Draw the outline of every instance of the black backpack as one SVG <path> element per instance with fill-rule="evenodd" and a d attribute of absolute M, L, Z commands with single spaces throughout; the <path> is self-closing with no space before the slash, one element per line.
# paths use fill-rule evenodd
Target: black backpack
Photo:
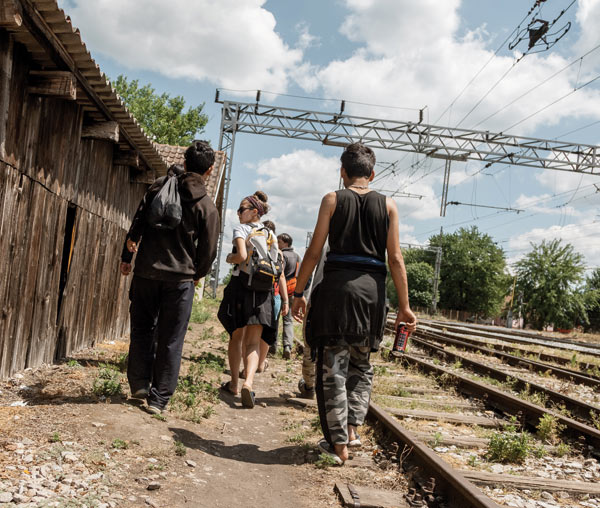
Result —
<path fill-rule="evenodd" d="M 178 180 L 177 176 L 168 176 L 162 186 L 149 205 L 146 218 L 149 225 L 157 229 L 173 229 L 178 226 L 181 221 L 182 215 L 182 210 L 180 197 L 178 189 Z"/>

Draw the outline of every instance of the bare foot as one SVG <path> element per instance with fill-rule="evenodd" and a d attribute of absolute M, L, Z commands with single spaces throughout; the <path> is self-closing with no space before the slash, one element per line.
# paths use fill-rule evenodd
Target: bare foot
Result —
<path fill-rule="evenodd" d="M 357 430 L 356 426 L 352 425 L 348 425 L 348 437 L 349 441 L 353 441 L 353 440 L 357 439 L 358 433 L 357 435 Z"/>
<path fill-rule="evenodd" d="M 335 452 L 340 458 L 343 462 L 348 461 L 349 457 L 348 449 L 346 444 L 335 444 L 334 447 Z"/>
<path fill-rule="evenodd" d="M 238 395 L 238 390 L 237 385 L 235 385 L 230 381 L 221 384 L 221 388 L 224 392 L 225 391 L 234 395 Z"/>

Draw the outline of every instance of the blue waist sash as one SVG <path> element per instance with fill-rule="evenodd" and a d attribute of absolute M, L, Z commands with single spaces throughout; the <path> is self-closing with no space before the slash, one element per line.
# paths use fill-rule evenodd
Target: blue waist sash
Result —
<path fill-rule="evenodd" d="M 354 263 L 363 264 L 373 266 L 382 267 L 386 267 L 385 262 L 373 257 L 369 256 L 365 256 L 345 254 L 336 254 L 331 252 L 327 254 L 327 262 L 331 262 Z"/>

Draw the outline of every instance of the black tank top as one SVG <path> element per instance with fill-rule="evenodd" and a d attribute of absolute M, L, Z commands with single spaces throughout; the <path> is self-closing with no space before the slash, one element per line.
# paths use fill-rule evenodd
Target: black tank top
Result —
<path fill-rule="evenodd" d="M 368 256 L 385 262 L 386 247 L 389 222 L 386 205 L 386 197 L 376 191 L 360 194 L 348 189 L 336 190 L 336 208 L 330 222 L 329 233 L 329 239 L 330 253 L 363 256 Z"/>

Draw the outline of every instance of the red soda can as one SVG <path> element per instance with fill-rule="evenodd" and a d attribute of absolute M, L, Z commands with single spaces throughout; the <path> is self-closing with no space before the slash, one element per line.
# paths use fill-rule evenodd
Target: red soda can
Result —
<path fill-rule="evenodd" d="M 405 322 L 400 322 L 397 327 L 392 352 L 404 353 L 406 349 L 407 344 L 410 333 L 408 330 Z"/>

